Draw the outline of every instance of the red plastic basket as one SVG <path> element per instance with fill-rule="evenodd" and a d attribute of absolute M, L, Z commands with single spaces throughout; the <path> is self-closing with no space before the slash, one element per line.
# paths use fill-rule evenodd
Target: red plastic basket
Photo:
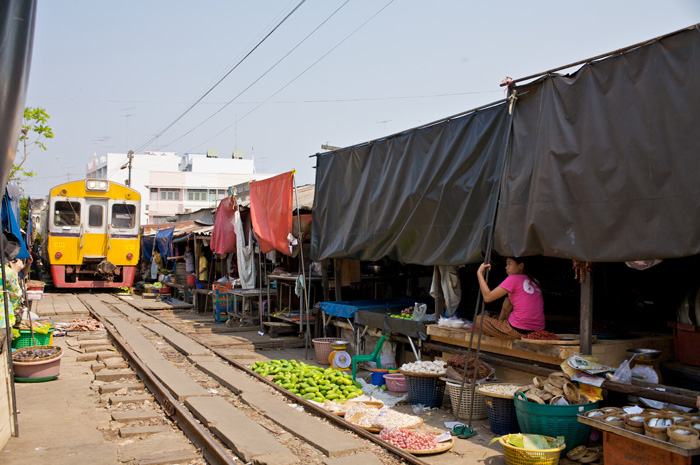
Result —
<path fill-rule="evenodd" d="M 405 375 L 398 373 L 390 373 L 384 375 L 384 379 L 386 386 L 387 390 L 394 392 L 406 392 L 407 390 L 406 386 Z"/>

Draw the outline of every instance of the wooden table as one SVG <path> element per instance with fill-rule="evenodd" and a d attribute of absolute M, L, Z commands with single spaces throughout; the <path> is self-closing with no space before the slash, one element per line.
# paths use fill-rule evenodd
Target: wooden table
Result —
<path fill-rule="evenodd" d="M 233 315 L 242 319 L 247 318 L 251 319 L 255 317 L 252 310 L 252 302 L 255 300 L 259 300 L 264 290 L 258 288 L 248 289 L 234 288 L 227 290 L 227 293 L 231 295 L 233 299 Z M 245 308 L 246 300 L 250 302 L 250 312 L 246 317 Z M 258 309 L 259 316 L 262 324 L 262 314 L 261 309 Z M 240 298 L 241 306 L 237 305 Z"/>
<path fill-rule="evenodd" d="M 481 351 L 521 358 L 543 363 L 558 365 L 572 356 L 580 352 L 580 345 L 554 345 L 528 342 L 524 340 L 502 340 L 490 336 L 482 335 L 481 340 Z M 672 352 L 673 342 L 672 335 L 642 335 L 636 338 L 615 340 L 599 339 L 593 345 L 593 355 L 597 357 L 603 365 L 617 366 L 628 357 L 626 350 L 634 348 L 645 348 L 658 349 L 664 351 L 664 357 L 669 357 Z M 471 331 L 466 329 L 442 327 L 435 325 L 428 325 L 427 330 L 429 340 L 462 347 L 468 347 Z M 476 349 L 478 338 L 475 333 L 471 348 Z"/>
<path fill-rule="evenodd" d="M 604 453 L 604 462 L 609 464 L 622 465 L 691 465 L 692 457 L 700 455 L 700 448 L 689 449 L 677 446 L 671 443 L 636 433 L 598 421 L 588 418 L 583 415 L 578 415 L 578 421 L 599 430 L 603 431 Z"/>
<path fill-rule="evenodd" d="M 290 308 L 290 313 L 294 313 L 291 308 L 292 292 L 299 275 L 286 276 L 271 274 L 267 274 L 267 301 L 269 307 L 270 297 L 270 282 L 275 281 L 277 285 L 276 292 L 276 305 L 281 308 L 281 303 L 282 287 L 288 287 L 288 300 Z M 309 309 L 314 305 L 311 301 L 313 294 L 313 286 L 320 284 L 322 282 L 322 278 L 317 276 L 312 276 L 306 275 L 305 285 L 306 284 L 310 302 L 308 304 Z M 304 312 L 302 307 L 300 310 L 299 329 L 301 333 L 305 332 L 304 327 L 305 320 L 309 318 L 309 315 L 303 316 Z M 272 312 L 268 311 L 268 321 Z"/>

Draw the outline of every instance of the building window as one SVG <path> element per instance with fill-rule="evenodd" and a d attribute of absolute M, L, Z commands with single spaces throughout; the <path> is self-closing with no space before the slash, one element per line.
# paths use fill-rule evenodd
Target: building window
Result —
<path fill-rule="evenodd" d="M 209 189 L 209 202 L 215 202 L 217 199 L 217 190 L 215 189 Z"/>
<path fill-rule="evenodd" d="M 151 188 L 150 191 L 150 200 L 155 201 L 159 200 L 158 199 L 158 189 L 156 188 Z"/>
<path fill-rule="evenodd" d="M 178 189 L 160 189 L 160 200 L 168 200 L 179 201 L 180 199 L 180 190 Z"/>
<path fill-rule="evenodd" d="M 226 196 L 226 190 L 224 189 L 219 189 L 217 192 L 217 200 L 220 200 L 225 198 Z"/>
<path fill-rule="evenodd" d="M 207 190 L 205 189 L 188 189 L 187 192 L 187 197 L 189 201 L 206 201 L 207 194 Z"/>

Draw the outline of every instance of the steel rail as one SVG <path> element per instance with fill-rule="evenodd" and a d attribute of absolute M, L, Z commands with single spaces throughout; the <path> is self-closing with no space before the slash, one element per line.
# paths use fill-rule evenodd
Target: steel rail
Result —
<path fill-rule="evenodd" d="M 102 318 L 94 312 L 89 304 L 81 299 L 84 305 L 90 308 L 92 315 L 102 323 L 113 342 L 117 345 L 120 352 L 128 357 L 129 364 L 162 407 L 164 411 L 193 443 L 197 447 L 201 450 L 203 458 L 211 465 L 238 465 L 242 459 L 234 459 L 228 455 L 226 450 L 220 446 L 209 432 L 199 424 L 193 416 L 172 396 L 161 382 L 155 377 L 151 371 L 126 344 L 123 338 L 110 328 Z"/>
<path fill-rule="evenodd" d="M 308 410 L 345 429 L 350 430 L 360 436 L 374 443 L 404 460 L 408 463 L 414 465 L 429 465 L 415 456 L 381 439 L 377 436 L 351 423 L 340 416 L 336 415 L 308 400 L 300 397 L 277 385 L 268 379 L 251 370 L 247 367 L 216 348 L 191 336 L 160 317 L 149 312 L 145 312 L 132 304 L 124 301 L 138 310 L 143 312 L 162 323 L 186 336 L 190 337 L 238 369 L 248 374 L 272 388 L 290 400 L 305 407 Z"/>

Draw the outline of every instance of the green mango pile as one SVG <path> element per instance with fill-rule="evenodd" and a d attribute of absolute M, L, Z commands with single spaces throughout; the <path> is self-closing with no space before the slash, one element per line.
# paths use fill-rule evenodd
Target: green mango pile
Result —
<path fill-rule="evenodd" d="M 351 375 L 333 368 L 323 368 L 292 360 L 273 360 L 266 362 L 257 361 L 250 368 L 262 376 L 275 375 L 272 382 L 305 399 L 323 402 L 327 400 L 340 401 L 352 399 L 362 394 L 360 383 L 353 381 Z"/>

